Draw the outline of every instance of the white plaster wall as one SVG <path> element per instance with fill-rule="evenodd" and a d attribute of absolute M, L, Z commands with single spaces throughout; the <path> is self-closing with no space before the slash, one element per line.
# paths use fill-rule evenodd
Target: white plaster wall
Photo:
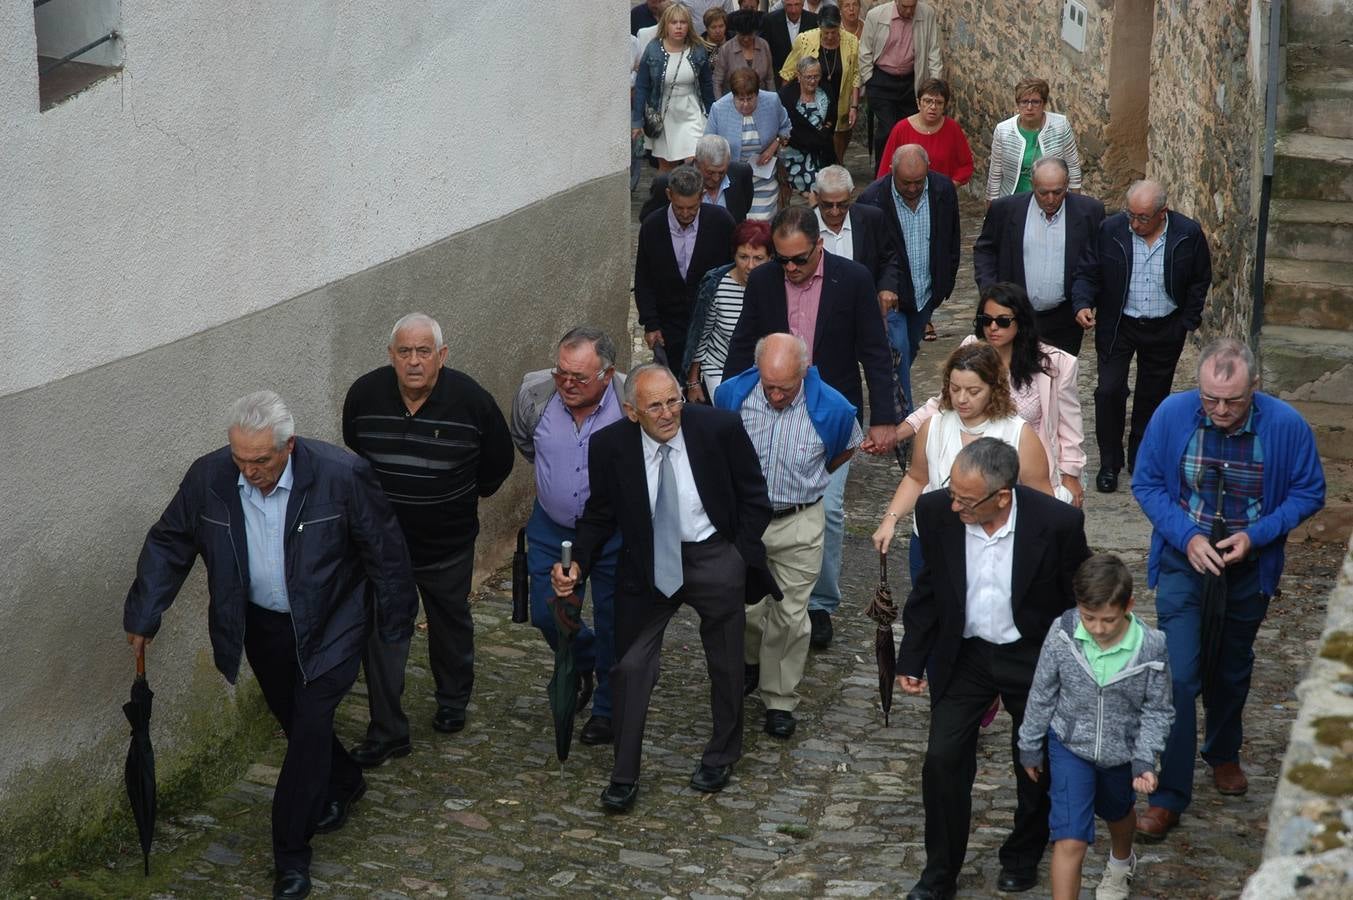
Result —
<path fill-rule="evenodd" d="M 0 397 L 168 343 L 275 304 L 628 165 L 627 95 L 629 48 L 623 0 L 533 0 L 504 4 L 463 0 L 300 0 L 290 3 L 122 0 L 123 73 L 42 114 L 38 110 L 32 5 L 0 4 L 0 308 Z M 506 281 L 514 278 L 514 259 L 488 256 L 481 262 Z"/>

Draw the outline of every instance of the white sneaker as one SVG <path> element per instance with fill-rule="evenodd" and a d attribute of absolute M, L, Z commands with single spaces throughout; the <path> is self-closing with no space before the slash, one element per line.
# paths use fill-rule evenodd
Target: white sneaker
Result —
<path fill-rule="evenodd" d="M 1114 866 L 1106 863 L 1103 877 L 1095 893 L 1096 900 L 1127 900 L 1131 883 L 1135 873 L 1137 859 L 1134 853 L 1128 866 Z"/>

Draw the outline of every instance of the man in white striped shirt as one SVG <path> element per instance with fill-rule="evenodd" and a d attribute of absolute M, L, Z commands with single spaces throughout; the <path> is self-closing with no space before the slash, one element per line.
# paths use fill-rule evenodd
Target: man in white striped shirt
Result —
<path fill-rule="evenodd" d="M 810 627 L 806 606 L 822 565 L 825 519 L 822 499 L 833 471 L 849 460 L 864 439 L 854 407 L 842 394 L 823 382 L 809 362 L 808 345 L 798 336 L 782 333 L 762 337 L 755 349 L 756 366 L 725 382 L 716 394 L 716 405 L 738 411 L 758 455 L 773 510 L 771 522 L 762 537 L 771 571 L 784 596 L 778 603 L 767 597 L 748 609 L 745 636 L 746 694 L 758 690 L 766 707 L 765 732 L 782 740 L 794 734 L 797 692 L 808 654 Z"/>

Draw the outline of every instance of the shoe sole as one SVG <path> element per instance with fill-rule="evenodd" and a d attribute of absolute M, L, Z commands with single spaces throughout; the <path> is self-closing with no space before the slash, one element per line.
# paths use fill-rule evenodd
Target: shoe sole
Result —
<path fill-rule="evenodd" d="M 448 734 L 457 733 L 463 730 L 466 724 L 464 720 L 458 723 L 451 725 L 444 725 L 439 723 L 434 720 L 433 725 L 434 729 L 439 732 Z"/>
<path fill-rule="evenodd" d="M 591 738 L 585 735 L 581 735 L 579 739 L 580 743 L 589 746 L 599 746 L 610 745 L 614 743 L 614 736 L 610 735 L 600 738 Z"/>
<path fill-rule="evenodd" d="M 354 757 L 352 761 L 365 770 L 377 768 L 384 764 L 387 760 L 398 758 L 402 758 L 410 755 L 412 750 L 411 745 L 407 745 L 389 751 L 378 758 L 373 758 L 364 760 L 360 760 Z"/>
<path fill-rule="evenodd" d="M 316 827 L 315 834 L 326 834 L 335 832 L 342 829 L 346 824 L 350 817 L 353 806 L 363 797 L 367 790 L 368 785 L 364 782 L 352 796 L 347 803 L 343 814 L 336 823 L 326 827 Z"/>
<path fill-rule="evenodd" d="M 1143 842 L 1152 844 L 1162 842 L 1166 837 L 1173 826 L 1160 833 L 1138 829 L 1135 833 L 1138 839 Z"/>
<path fill-rule="evenodd" d="M 1218 793 L 1224 796 L 1241 796 L 1246 794 L 1248 790 L 1248 785 L 1238 789 L 1224 789 L 1219 786 L 1214 785 Z"/>

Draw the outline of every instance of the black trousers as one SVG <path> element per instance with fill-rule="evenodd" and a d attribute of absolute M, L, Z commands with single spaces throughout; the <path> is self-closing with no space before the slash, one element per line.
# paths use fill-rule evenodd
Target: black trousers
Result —
<path fill-rule="evenodd" d="M 309 870 L 311 855 L 310 841 L 323 808 L 329 800 L 347 798 L 362 783 L 362 770 L 352 761 L 334 733 L 335 708 L 356 681 L 360 656 L 355 655 L 306 683 L 299 668 L 293 623 L 289 614 L 270 611 L 250 603 L 246 615 L 245 651 L 268 706 L 288 737 L 287 748 L 275 789 L 272 808 L 272 837 L 276 868 Z"/>
<path fill-rule="evenodd" d="M 474 678 L 474 625 L 468 602 L 473 570 L 474 548 L 472 543 L 435 564 L 414 567 L 413 572 L 428 621 L 429 660 L 435 683 L 436 704 L 464 711 L 470 699 Z M 381 641 L 378 630 L 374 630 L 361 657 L 367 683 L 370 719 L 366 738 L 379 741 L 403 739 L 409 737 L 409 724 L 401 702 L 410 647 L 409 640 L 394 644 Z"/>
<path fill-rule="evenodd" d="M 682 363 L 686 350 L 690 319 L 689 310 L 683 317 L 674 312 L 663 312 L 661 319 L 661 329 L 668 368 L 674 373 L 680 385 L 686 385 L 686 374 L 682 367 Z"/>
<path fill-rule="evenodd" d="M 1096 435 L 1102 467 L 1117 471 L 1125 467 L 1134 468 L 1137 451 L 1152 414 L 1170 392 L 1176 366 L 1184 345 L 1186 331 L 1179 315 L 1177 311 L 1165 317 L 1139 320 L 1122 314 L 1115 333 L 1104 322 L 1097 327 L 1105 330 L 1106 338 L 1097 337 L 1098 379 L 1095 391 Z M 1126 459 L 1123 450 L 1123 434 L 1126 423 L 1129 366 L 1135 354 L 1137 371 Z"/>
<path fill-rule="evenodd" d="M 683 603 L 692 606 L 700 617 L 700 633 L 711 684 L 712 734 L 701 760 L 708 766 L 730 765 L 740 759 L 742 747 L 745 606 L 744 601 L 745 564 L 734 546 L 718 536 L 698 544 L 682 544 L 683 586 L 670 599 L 655 592 L 651 600 L 625 596 L 625 586 L 620 584 L 616 600 L 616 664 L 611 676 L 614 709 L 615 759 L 612 781 L 631 785 L 638 780 L 646 718 L 659 669 L 662 640 L 668 622 Z"/>
<path fill-rule="evenodd" d="M 946 693 L 932 704 L 929 738 L 922 774 L 927 859 L 920 883 L 940 893 L 953 888 L 963 865 L 970 833 L 972 789 L 976 772 L 976 748 L 981 718 L 998 695 L 1012 718 L 1011 749 L 1017 792 L 1013 831 L 998 851 L 1002 868 L 1023 874 L 1035 871 L 1049 839 L 1049 803 L 1046 774 L 1040 782 L 1033 782 L 1018 762 L 1017 737 L 1042 642 L 1024 639 L 1011 644 L 994 645 L 975 637 L 963 640 Z"/>
<path fill-rule="evenodd" d="M 881 154 L 893 129 L 898 122 L 916 113 L 918 109 L 914 89 L 914 75 L 910 73 L 899 77 L 876 68 L 865 87 L 866 96 L 871 114 L 877 122 L 874 138 L 873 156 L 876 160 Z"/>
<path fill-rule="evenodd" d="M 1036 312 L 1036 323 L 1040 340 L 1066 352 L 1074 356 L 1079 356 L 1085 330 L 1075 319 L 1075 313 L 1072 303 L 1068 300 L 1046 311 Z"/>

